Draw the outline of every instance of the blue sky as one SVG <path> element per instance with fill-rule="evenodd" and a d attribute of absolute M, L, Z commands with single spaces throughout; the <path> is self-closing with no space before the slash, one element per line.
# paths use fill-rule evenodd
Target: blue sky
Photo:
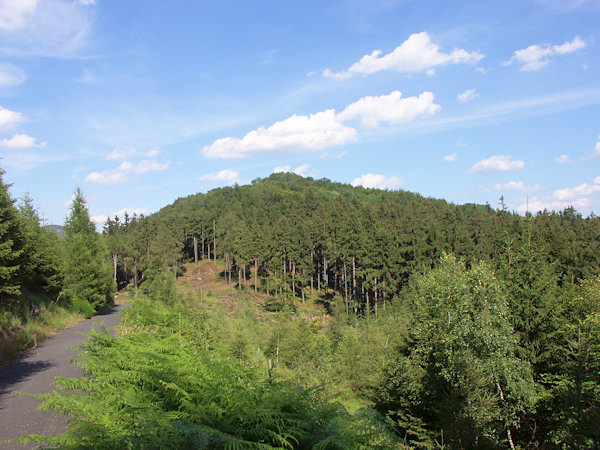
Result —
<path fill-rule="evenodd" d="M 0 0 L 0 163 L 14 198 L 29 193 L 48 223 L 63 223 L 75 186 L 81 186 L 97 223 L 124 211 L 148 214 L 180 197 L 235 183 L 243 184 L 281 170 L 368 187 L 407 190 L 457 203 L 488 203 L 496 207 L 502 194 L 510 210 L 560 209 L 572 205 L 585 215 L 600 209 L 600 0 L 438 1 L 350 0 L 314 1 L 226 1 Z"/>

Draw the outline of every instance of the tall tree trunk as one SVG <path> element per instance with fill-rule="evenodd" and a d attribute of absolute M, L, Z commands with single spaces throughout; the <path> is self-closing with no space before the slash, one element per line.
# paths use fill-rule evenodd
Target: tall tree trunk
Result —
<path fill-rule="evenodd" d="M 377 282 L 377 278 L 374 279 L 375 283 L 374 298 L 375 316 L 377 319 L 378 315 L 378 301 Z"/>
<path fill-rule="evenodd" d="M 287 282 L 286 284 L 287 278 L 286 261 L 284 256 L 283 263 L 283 276 L 282 280 L 283 282 L 283 287 L 284 291 L 287 291 Z"/>
<path fill-rule="evenodd" d="M 383 306 L 384 312 L 386 307 L 386 303 L 385 290 L 386 282 L 385 277 L 382 282 L 383 286 L 382 292 Z"/>
<path fill-rule="evenodd" d="M 138 285 L 138 278 L 137 263 L 137 259 L 134 259 L 134 287 L 137 291 Z"/>
<path fill-rule="evenodd" d="M 367 314 L 370 314 L 370 302 L 368 289 L 367 289 L 365 294 L 366 296 L 366 310 Z"/>
<path fill-rule="evenodd" d="M 315 274 L 311 273 L 311 296 L 313 296 L 314 286 L 314 275 Z"/>
<path fill-rule="evenodd" d="M 255 273 L 254 292 L 257 293 L 257 283 L 258 265 L 258 259 L 256 258 L 254 259 Z"/>
<path fill-rule="evenodd" d="M 344 291 L 344 297 L 345 301 L 346 313 L 349 314 L 348 294 L 347 275 L 347 266 L 345 260 L 343 266 L 344 273 L 343 271 Z"/>
<path fill-rule="evenodd" d="M 241 291 L 242 287 L 242 283 L 241 285 L 242 280 L 241 275 L 242 277 L 241 271 L 241 267 L 238 266 L 238 286 Z"/>
<path fill-rule="evenodd" d="M 295 263 L 293 263 L 292 268 L 292 288 L 293 294 L 295 297 L 296 292 L 295 283 Z"/>
<path fill-rule="evenodd" d="M 321 281 L 321 273 L 319 270 L 317 273 L 317 289 L 318 293 L 320 293 Z"/>
<path fill-rule="evenodd" d="M 198 245 L 197 238 L 195 235 L 193 238 L 194 252 L 194 256 L 195 264 L 197 267 L 198 263 Z"/>
<path fill-rule="evenodd" d="M 327 254 L 323 253 L 323 281 L 325 289 L 325 293 L 326 295 L 328 291 L 328 287 L 327 268 L 327 264 L 326 255 Z"/>
<path fill-rule="evenodd" d="M 301 289 L 302 306 L 303 305 L 305 305 L 305 296 L 304 287 L 302 284 Z"/>
<path fill-rule="evenodd" d="M 354 313 L 356 314 L 358 313 L 357 302 L 356 293 L 357 289 L 356 278 L 356 259 L 354 255 L 352 258 L 352 270 L 353 284 L 353 288 L 352 293 L 353 291 L 353 297 Z"/>
<path fill-rule="evenodd" d="M 202 246 L 202 257 L 203 259 L 206 258 L 205 241 L 204 235 L 204 231 L 203 222 L 202 224 L 201 232 Z"/>
<path fill-rule="evenodd" d="M 213 251 L 214 261 L 216 262 L 217 257 L 216 256 L 216 224 L 214 220 L 213 222 Z"/>
<path fill-rule="evenodd" d="M 113 253 L 113 262 L 114 280 L 115 286 L 117 283 L 117 259 L 118 257 L 116 253 Z"/>

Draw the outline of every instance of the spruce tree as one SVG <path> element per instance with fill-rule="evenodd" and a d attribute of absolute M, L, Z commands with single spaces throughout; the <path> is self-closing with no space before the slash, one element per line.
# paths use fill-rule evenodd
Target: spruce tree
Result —
<path fill-rule="evenodd" d="M 90 219 L 85 199 L 80 189 L 77 188 L 70 211 L 65 223 L 65 291 L 76 307 L 89 314 L 89 308 L 85 307 L 87 302 L 97 312 L 112 302 L 115 288 L 108 254 L 99 235 L 95 232 L 95 225 Z"/>
<path fill-rule="evenodd" d="M 22 254 L 22 236 L 18 214 L 13 201 L 8 191 L 9 185 L 4 184 L 2 176 L 5 172 L 0 168 L 0 307 L 5 309 L 10 307 L 14 304 L 16 296 L 20 295 L 20 278 L 19 274 L 20 264 L 20 258 Z"/>

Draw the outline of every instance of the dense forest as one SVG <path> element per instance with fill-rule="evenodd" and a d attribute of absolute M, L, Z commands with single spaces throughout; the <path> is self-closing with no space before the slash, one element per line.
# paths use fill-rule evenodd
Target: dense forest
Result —
<path fill-rule="evenodd" d="M 108 218 L 101 237 L 93 230 L 82 193 L 78 191 L 65 224 L 64 241 L 41 226 L 29 199 L 17 209 L 3 184 L 1 241 L 2 311 L 15 311 L 35 288 L 64 305 L 95 312 L 111 301 L 114 287 L 127 288 L 133 303 L 124 316 L 121 336 L 94 335 L 83 349 L 87 357 L 79 362 L 91 377 L 60 381 L 62 388 L 91 395 L 46 395 L 46 406 L 72 413 L 77 419 L 71 431 L 53 442 L 68 447 L 124 444 L 128 447 L 241 448 L 253 447 L 304 448 L 598 448 L 600 435 L 600 218 L 583 217 L 572 208 L 559 212 L 544 211 L 522 216 L 508 211 L 501 198 L 497 205 L 457 205 L 407 192 L 366 189 L 289 174 L 275 174 L 245 186 L 228 187 L 180 199 L 149 217 Z M 40 281 L 23 276 L 34 255 L 49 266 Z"/>

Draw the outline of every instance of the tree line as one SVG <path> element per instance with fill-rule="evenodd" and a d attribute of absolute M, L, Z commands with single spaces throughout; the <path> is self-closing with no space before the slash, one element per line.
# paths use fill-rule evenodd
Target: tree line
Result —
<path fill-rule="evenodd" d="M 77 188 L 64 227 L 64 238 L 51 228 L 44 224 L 33 204 L 33 200 L 27 195 L 16 205 L 9 192 L 10 185 L 4 184 L 2 177 L 5 173 L 0 170 L 0 339 L 2 346 L 2 359 L 18 350 L 36 340 L 26 332 L 26 324 L 43 312 L 58 306 L 83 314 L 89 317 L 113 302 L 115 289 L 105 244 L 101 235 L 96 232 L 95 225 L 91 222 L 84 196 Z"/>

